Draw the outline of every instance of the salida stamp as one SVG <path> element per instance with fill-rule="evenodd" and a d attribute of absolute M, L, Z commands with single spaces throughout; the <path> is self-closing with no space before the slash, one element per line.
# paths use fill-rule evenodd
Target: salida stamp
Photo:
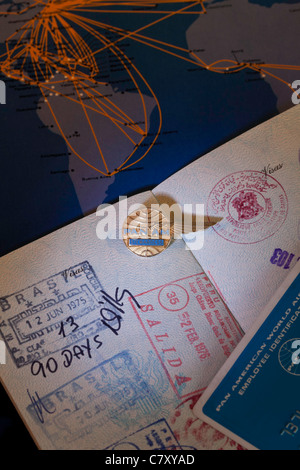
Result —
<path fill-rule="evenodd" d="M 125 350 L 120 352 L 73 379 L 39 399 L 40 405 L 48 411 L 44 413 L 43 422 L 37 414 L 36 405 L 31 402 L 26 409 L 57 449 L 80 448 L 85 449 L 84 437 L 96 432 L 106 432 L 107 436 L 118 436 L 121 430 L 126 430 L 132 426 L 149 420 L 149 416 L 155 416 L 157 412 L 161 412 L 162 398 L 166 387 L 162 386 L 152 374 L 154 364 L 145 361 L 134 352 L 129 350 Z M 103 448 L 108 445 L 109 439 L 102 439 Z M 92 449 L 89 443 L 88 450 Z"/>
<path fill-rule="evenodd" d="M 247 170 L 228 175 L 217 183 L 210 193 L 207 204 L 207 210 L 208 218 L 217 216 L 223 219 L 212 227 L 218 235 L 231 242 L 243 244 L 249 244 L 259 242 L 272 236 L 281 227 L 285 220 L 288 212 L 288 201 L 284 189 L 276 179 L 264 172 Z"/>

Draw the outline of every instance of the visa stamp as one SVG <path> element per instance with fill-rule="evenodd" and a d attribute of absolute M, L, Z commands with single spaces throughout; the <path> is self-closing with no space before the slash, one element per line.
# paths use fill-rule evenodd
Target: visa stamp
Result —
<path fill-rule="evenodd" d="M 177 398 L 182 399 L 201 392 L 205 389 L 212 377 L 241 339 L 242 333 L 224 303 L 204 272 L 192 275 L 134 296 L 140 304 L 140 310 L 130 301 L 133 309 L 153 349 L 156 354 Z M 205 374 L 199 374 L 199 369 L 203 367 Z"/>
<path fill-rule="evenodd" d="M 170 424 L 176 437 L 184 449 L 185 447 L 182 443 L 187 442 L 196 449 L 201 450 L 244 450 L 241 446 L 231 439 L 226 436 L 222 433 L 196 417 L 193 411 L 194 407 L 201 396 L 201 394 L 197 394 L 188 398 L 177 406 L 173 414 L 169 419 Z"/>
<path fill-rule="evenodd" d="M 67 347 L 106 328 L 100 321 L 98 317 L 90 314 L 98 308 L 101 297 L 102 287 L 92 267 L 89 262 L 84 261 L 37 283 L 19 292 L 0 298 L 0 330 L 6 345 L 7 349 L 18 368 L 50 355 Z M 82 318 L 82 326 L 75 332 L 70 334 L 64 338 L 58 335 L 61 322 L 72 315 L 75 320 Z"/>
<path fill-rule="evenodd" d="M 149 417 L 158 419 L 169 401 L 164 395 L 169 389 L 169 385 L 166 381 L 162 384 L 160 379 L 156 376 L 157 360 L 152 353 L 150 358 L 143 358 L 135 352 L 130 350 L 124 350 L 71 380 L 45 396 L 40 398 L 39 405 L 48 411 L 44 414 L 42 424 L 32 403 L 28 405 L 27 410 L 53 444 L 56 449 L 80 449 L 84 450 L 85 436 L 99 432 L 101 441 L 96 440 L 97 449 L 104 449 L 119 436 L 125 435 L 126 430 L 138 423 L 142 426 L 146 426 L 149 422 Z M 168 429 L 163 442 L 169 442 L 168 436 L 172 437 L 171 445 L 176 443 L 168 428 L 161 429 L 157 426 L 156 433 L 154 427 L 148 431 L 154 441 L 162 438 L 158 436 L 158 429 L 161 436 L 165 434 L 163 429 Z M 106 427 L 105 432 L 107 439 L 103 440 L 103 427 Z M 136 442 L 137 438 L 132 438 L 132 442 Z"/>
<path fill-rule="evenodd" d="M 161 253 L 170 245 L 172 237 L 171 236 L 171 226 L 170 221 L 163 213 L 163 212 L 153 208 L 144 206 L 146 207 L 139 209 L 128 216 L 124 223 L 123 230 L 123 239 L 126 246 L 130 251 L 141 257 L 151 257 Z"/>
<path fill-rule="evenodd" d="M 147 426 L 142 428 L 108 447 L 107 450 L 115 450 L 119 451 L 126 450 L 180 450 L 182 449 L 171 428 L 167 421 L 163 418 Z"/>
<path fill-rule="evenodd" d="M 232 173 L 218 182 L 212 190 L 208 198 L 207 207 L 207 214 L 208 218 L 217 216 L 223 219 L 212 227 L 216 233 L 226 240 L 236 243 L 243 244 L 250 244 L 262 241 L 270 237 L 277 232 L 284 222 L 287 216 L 288 210 L 288 201 L 284 189 L 278 181 L 273 177 L 263 172 L 244 170 L 246 171 Z"/>

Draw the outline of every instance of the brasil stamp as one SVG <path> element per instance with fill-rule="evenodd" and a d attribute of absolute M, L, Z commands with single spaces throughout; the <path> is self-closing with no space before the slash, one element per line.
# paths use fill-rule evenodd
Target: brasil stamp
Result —
<path fill-rule="evenodd" d="M 153 350 L 156 354 L 177 398 L 182 399 L 202 392 L 242 337 L 240 330 L 224 303 L 204 272 L 183 278 L 134 296 L 140 304 L 139 311 L 130 299 L 131 305 L 150 343 Z M 200 369 L 204 373 L 199 373 Z"/>
<path fill-rule="evenodd" d="M 0 330 L 9 352 L 17 367 L 21 367 L 41 359 L 76 343 L 80 340 L 94 335 L 105 328 L 98 316 L 90 313 L 98 310 L 102 287 L 92 267 L 89 262 L 85 261 L 75 266 L 71 267 L 33 285 L 19 292 L 0 298 Z M 70 316 L 77 320 L 82 318 L 81 326 L 76 332 L 72 332 L 64 338 L 58 334 L 61 322 Z"/>
<path fill-rule="evenodd" d="M 249 244 L 259 242 L 270 237 L 279 230 L 286 218 L 288 211 L 288 202 L 286 194 L 280 183 L 274 178 L 262 172 L 246 170 L 245 171 L 232 173 L 217 183 L 210 193 L 207 204 L 207 211 L 208 217 L 220 217 L 223 219 L 212 227 L 216 233 L 226 240 L 236 243 L 243 244 Z"/>

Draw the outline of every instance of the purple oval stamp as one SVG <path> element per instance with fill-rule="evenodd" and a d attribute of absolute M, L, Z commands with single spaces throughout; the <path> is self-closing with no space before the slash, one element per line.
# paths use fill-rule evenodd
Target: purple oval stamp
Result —
<path fill-rule="evenodd" d="M 286 194 L 280 183 L 274 178 L 262 172 L 247 170 L 229 174 L 217 183 L 210 193 L 207 204 L 207 218 L 220 217 L 223 219 L 212 227 L 223 238 L 234 243 L 245 244 L 257 243 L 270 237 L 278 230 L 285 221 L 288 211 L 288 202 Z"/>

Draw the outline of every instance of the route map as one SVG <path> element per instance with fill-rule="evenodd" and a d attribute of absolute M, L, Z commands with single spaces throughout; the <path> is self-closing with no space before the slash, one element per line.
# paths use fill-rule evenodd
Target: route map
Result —
<path fill-rule="evenodd" d="M 300 65 L 297 47 L 299 35 L 300 0 L 217 0 L 181 1 L 159 0 L 154 3 L 148 0 L 132 1 L 75 0 L 23 1 L 1 0 L 0 5 L 0 79 L 5 82 L 7 89 L 6 105 L 0 106 L 1 171 L 1 213 L 0 256 L 93 211 L 103 202 L 115 202 L 119 197 L 150 189 L 195 159 L 239 134 L 292 106 L 293 82 L 300 79 Z"/>

